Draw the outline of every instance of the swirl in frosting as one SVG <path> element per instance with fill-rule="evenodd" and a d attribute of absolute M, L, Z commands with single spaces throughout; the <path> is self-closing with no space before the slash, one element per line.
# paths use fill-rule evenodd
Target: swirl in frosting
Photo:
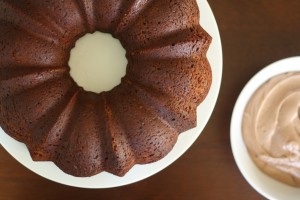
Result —
<path fill-rule="evenodd" d="M 272 78 L 257 90 L 248 103 L 244 113 L 242 127 L 243 136 L 249 153 L 252 159 L 261 170 L 272 177 L 280 181 L 290 185 L 300 187 L 300 121 L 299 117 L 300 113 L 300 72 L 293 72 L 291 73 L 282 74 Z"/>

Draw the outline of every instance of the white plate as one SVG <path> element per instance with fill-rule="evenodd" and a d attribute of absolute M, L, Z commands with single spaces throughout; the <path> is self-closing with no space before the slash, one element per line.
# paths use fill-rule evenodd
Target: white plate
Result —
<path fill-rule="evenodd" d="M 249 100 L 256 90 L 269 79 L 275 76 L 283 73 L 296 71 L 300 71 L 300 57 L 294 57 L 281 60 L 276 62 L 270 65 L 263 69 L 254 76 L 246 85 L 239 96 L 234 108 L 231 120 L 231 144 L 233 155 L 239 169 L 244 177 L 253 188 L 258 192 L 267 198 L 270 199 L 299 200 L 300 196 L 300 188 L 296 188 L 282 183 L 268 176 L 261 171 L 254 163 L 250 157 L 245 146 L 242 135 L 242 121 L 244 110 Z"/>
<path fill-rule="evenodd" d="M 208 52 L 208 58 L 212 67 L 213 81 L 210 92 L 204 102 L 199 106 L 197 111 L 198 115 L 198 127 L 181 134 L 174 148 L 166 157 L 155 163 L 144 165 L 136 165 L 123 177 L 118 177 L 105 172 L 99 174 L 93 177 L 81 178 L 71 176 L 64 173 L 51 162 L 33 162 L 25 145 L 16 141 L 4 133 L 2 129 L 0 129 L 0 143 L 14 158 L 29 169 L 43 177 L 62 184 L 78 187 L 87 188 L 108 188 L 120 186 L 136 182 L 144 179 L 162 170 L 179 158 L 194 142 L 203 130 L 209 119 L 214 108 L 219 92 L 222 73 L 222 53 L 220 37 L 217 25 L 213 14 L 206 0 L 197 0 L 201 10 L 201 24 L 213 38 L 212 44 Z"/>

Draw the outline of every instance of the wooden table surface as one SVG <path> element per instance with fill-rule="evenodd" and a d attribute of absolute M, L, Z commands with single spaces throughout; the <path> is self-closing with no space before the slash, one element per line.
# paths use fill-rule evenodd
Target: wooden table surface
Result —
<path fill-rule="evenodd" d="M 224 59 L 224 70 L 221 90 L 217 104 L 210 120 L 200 137 L 182 157 L 163 171 L 147 179 L 137 183 L 119 188 L 90 190 L 69 187 L 55 183 L 38 176 L 24 167 L 12 158 L 4 149 L 0 146 L 0 200 L 13 199 L 96 199 L 126 199 L 131 200 L 140 199 L 171 200 L 175 199 L 182 200 L 217 199 L 264 199 L 243 178 L 234 161 L 230 145 L 230 120 L 234 104 L 241 90 L 246 83 L 254 74 L 267 65 L 277 60 L 288 57 L 300 55 L 300 0 L 208 0 L 218 22 L 222 40 Z"/>

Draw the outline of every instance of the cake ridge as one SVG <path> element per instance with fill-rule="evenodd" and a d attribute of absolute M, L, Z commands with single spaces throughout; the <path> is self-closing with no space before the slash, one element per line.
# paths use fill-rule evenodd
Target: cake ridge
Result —
<path fill-rule="evenodd" d="M 142 59 L 147 56 L 147 59 L 167 59 L 184 58 L 191 57 L 199 55 L 195 53 L 195 51 L 200 51 L 200 47 L 196 47 L 200 45 L 194 44 L 193 40 L 188 42 L 175 44 L 177 48 L 175 48 L 172 44 L 166 46 L 143 50 L 141 51 L 129 53 L 132 55 L 138 55 L 140 59 Z M 193 51 L 194 53 L 192 54 Z"/>
<path fill-rule="evenodd" d="M 58 39 L 54 38 L 51 36 L 42 35 L 42 33 L 34 32 L 33 32 L 28 29 L 24 29 L 21 27 L 15 24 L 11 23 L 8 24 L 15 29 L 17 29 L 25 33 L 30 36 L 40 40 L 43 41 L 44 41 L 52 45 L 59 46 L 59 42 Z M 1 20 L 0 18 L 0 21 L 7 22 L 9 21 Z"/>
<path fill-rule="evenodd" d="M 125 10 L 126 13 L 123 13 L 122 17 L 120 17 L 118 22 L 117 22 L 113 32 L 114 35 L 119 35 L 130 27 L 141 13 L 142 12 L 153 2 L 155 1 L 153 0 L 133 0 L 132 5 L 128 7 L 126 12 Z M 137 9 L 141 7 L 143 7 L 139 10 Z"/>
<path fill-rule="evenodd" d="M 100 96 L 96 94 L 79 89 L 79 93 L 76 104 L 73 109 L 69 124 L 58 147 L 56 159 L 55 163 L 66 173 L 78 176 L 92 176 L 104 170 L 104 154 L 105 149 L 103 143 L 104 138 L 102 138 L 104 130 L 99 117 L 100 113 L 99 112 L 98 107 L 101 102 Z M 85 173 L 79 173 L 82 169 Z"/>
<path fill-rule="evenodd" d="M 32 141 L 31 145 L 29 147 L 29 151 L 31 155 L 33 160 L 38 161 L 42 161 L 52 160 L 55 156 L 56 149 L 60 141 L 65 129 L 67 128 L 67 124 L 76 102 L 77 102 L 78 92 L 75 87 L 70 87 L 69 91 L 66 94 L 63 98 L 62 102 L 60 102 L 53 106 L 53 108 L 48 111 L 45 115 L 49 115 L 54 116 L 54 119 L 50 122 L 48 118 L 40 119 L 32 129 L 38 131 L 31 131 L 31 135 Z M 39 126 L 47 126 L 43 128 L 43 132 L 39 132 L 42 128 Z M 46 150 L 48 146 L 52 150 Z M 54 135 L 55 139 L 49 137 Z"/>
<path fill-rule="evenodd" d="M 140 60 L 141 59 L 169 59 L 182 58 L 198 56 L 199 58 L 200 54 L 197 52 L 206 52 L 208 48 L 209 42 L 204 42 L 204 43 L 200 40 L 196 38 L 190 37 L 187 38 L 187 40 L 181 40 L 179 39 L 180 42 L 176 41 L 164 44 L 159 44 L 156 46 L 151 46 L 135 51 L 129 51 L 128 54 L 130 56 L 138 56 Z"/>
<path fill-rule="evenodd" d="M 27 9 L 29 9 L 33 8 L 35 12 L 40 16 L 37 17 L 44 19 L 42 20 L 47 20 L 44 22 L 39 22 L 44 25 L 47 25 L 50 31 L 57 35 L 57 37 L 62 37 L 64 35 L 64 31 L 63 27 L 59 26 L 60 25 L 50 18 L 46 13 L 39 11 L 39 8 L 37 7 L 38 3 L 37 4 L 32 0 L 30 0 L 28 3 L 29 6 L 31 6 Z"/>
<path fill-rule="evenodd" d="M 193 103 L 198 106 L 203 100 L 207 94 L 210 87 L 210 83 L 212 78 L 212 73 L 210 67 L 206 67 L 209 65 L 206 57 L 203 53 L 189 58 L 185 58 L 163 59 L 157 58 L 155 59 L 139 60 L 139 57 L 130 57 L 130 62 L 127 69 L 127 73 L 126 77 L 128 77 L 136 83 L 134 84 L 139 84 L 144 87 L 153 88 L 157 91 L 161 91 L 169 95 L 173 98 L 182 98 L 187 102 Z M 141 68 L 141 66 L 146 66 L 146 68 Z M 161 76 L 161 79 L 156 78 Z M 143 78 L 147 76 L 147 79 Z"/>
<path fill-rule="evenodd" d="M 128 78 L 128 76 L 125 76 L 123 79 L 123 80 L 126 84 L 130 85 L 134 88 L 138 89 L 140 91 L 144 91 L 146 93 L 151 93 L 157 95 L 159 95 L 164 98 L 175 98 L 170 93 L 163 91 L 153 87 L 150 87 L 140 83 L 140 82 L 131 77 L 132 78 Z M 196 107 L 198 106 L 194 103 L 190 101 L 187 102 L 186 96 L 182 98 L 182 97 L 177 96 L 177 98 L 181 100 L 186 102 L 188 104 L 193 105 L 191 106 Z M 128 88 L 129 90 L 131 89 L 129 88 Z"/>
<path fill-rule="evenodd" d="M 182 111 L 181 105 L 179 108 L 178 104 L 176 108 L 172 107 L 175 105 L 161 105 L 163 104 L 161 100 L 164 99 L 169 99 L 165 96 L 160 96 L 160 100 L 157 99 L 157 93 L 150 93 L 147 88 L 140 84 L 136 82 L 132 83 L 132 80 L 128 80 L 130 81 L 125 81 L 126 83 L 131 85 L 135 90 L 143 95 L 138 95 L 140 96 L 140 100 L 143 101 L 148 102 L 148 103 L 152 109 L 156 112 L 158 116 L 163 117 L 164 117 L 169 125 L 179 132 L 182 132 L 187 130 L 196 126 L 196 119 L 192 119 L 192 120 L 188 119 L 184 119 L 186 121 L 188 121 L 188 125 L 185 126 L 177 125 L 177 120 L 183 120 L 183 119 L 181 119 L 181 113 L 177 113 L 176 109 L 178 109 L 183 113 L 187 112 L 183 110 Z M 197 107 L 195 104 L 188 102 L 184 104 L 191 105 L 193 106 L 191 107 Z M 183 99 L 181 99 L 181 102 L 186 101 Z M 165 115 L 167 116 L 162 116 Z"/>
<path fill-rule="evenodd" d="M 154 110 L 153 110 L 151 106 L 150 107 L 144 102 L 146 101 L 142 101 L 142 99 L 137 94 L 138 93 L 133 94 L 132 98 L 135 97 L 135 98 L 139 103 L 140 104 L 142 105 L 145 110 L 146 113 L 147 111 L 153 114 L 154 116 L 154 113 L 161 122 L 161 123 L 165 125 L 170 129 L 175 132 L 179 134 L 177 130 L 173 127 L 170 124 L 170 123 L 159 115 L 156 114 L 158 113 Z M 127 87 L 130 85 L 135 85 L 133 86 L 134 88 L 138 85 L 136 85 L 131 82 L 127 81 L 128 84 L 127 85 L 125 84 L 126 88 Z"/>
<path fill-rule="evenodd" d="M 0 66 L 0 82 L 2 81 L 11 79 L 16 78 L 23 78 L 20 76 L 25 76 L 33 74 L 37 74 L 49 72 L 50 73 L 63 73 L 68 71 L 68 69 L 67 68 L 57 67 L 50 67 L 46 68 L 38 67 L 34 67 L 30 66 L 26 67 L 17 67 L 13 66 L 11 67 L 7 67 L 1 68 Z M 16 70 L 21 70 L 19 71 L 14 71 Z"/>
<path fill-rule="evenodd" d="M 128 87 L 124 84 L 116 89 L 115 92 L 116 92 L 112 102 L 115 106 L 111 109 L 115 110 L 112 112 L 118 113 L 117 118 L 121 125 L 124 129 L 130 142 L 129 146 L 132 150 L 135 156 L 135 160 L 136 164 L 144 164 L 153 162 L 165 156 L 168 151 L 173 147 L 178 136 L 178 132 L 169 124 L 158 116 L 157 113 L 140 101 L 137 94 L 135 90 L 126 90 L 129 92 L 124 92 L 124 88 Z M 123 99 L 123 101 L 116 104 L 119 98 Z"/>
<path fill-rule="evenodd" d="M 108 143 L 106 147 L 108 147 L 107 151 L 107 154 L 112 154 L 112 160 L 110 159 L 111 155 L 107 155 L 105 160 L 106 160 L 105 165 L 105 171 L 107 171 L 114 174 L 119 176 L 123 176 L 136 162 L 136 156 L 132 150 L 131 148 L 130 141 L 125 133 L 123 127 L 122 128 L 120 123 L 119 125 L 119 120 L 115 121 L 116 120 L 112 120 L 113 112 L 110 105 L 109 104 L 109 100 L 106 94 L 104 92 L 103 96 L 104 102 L 105 124 L 106 129 L 105 133 L 105 137 L 108 138 Z M 120 151 L 121 148 L 124 148 L 124 141 L 127 148 L 127 153 L 130 155 L 124 154 L 123 155 Z M 123 163 L 122 162 L 119 156 L 131 157 L 130 158 L 132 159 L 123 159 L 127 162 Z M 110 162 L 114 162 L 115 167 L 112 171 L 109 166 Z M 114 128 L 118 129 L 116 131 L 123 131 L 123 133 L 118 132 L 120 133 L 113 131 Z M 119 147 L 117 143 L 121 144 Z M 117 138 L 119 137 L 117 136 L 121 136 L 121 138 Z M 120 143 L 120 139 L 121 139 L 122 142 Z M 111 124 L 112 122 L 113 126 Z"/>
<path fill-rule="evenodd" d="M 0 68 L 6 68 L 12 65 L 23 66 L 30 66 L 28 65 L 36 66 L 47 67 L 64 65 L 66 62 L 64 58 L 65 55 L 62 49 L 57 45 L 51 42 L 51 43 L 42 39 L 29 34 L 17 27 L 5 20 L 0 20 L 1 33 L 0 44 Z M 43 56 L 39 55 L 43 53 Z M 37 48 L 39 51 L 37 52 Z"/>
<path fill-rule="evenodd" d="M 43 63 L 37 64 L 38 63 L 32 64 L 30 64 L 18 62 L 13 62 L 9 59 L 7 58 L 5 58 L 1 60 L 0 63 L 0 70 L 3 69 L 3 70 L 11 68 L 13 66 L 12 68 L 17 69 L 27 68 L 44 69 L 46 70 L 46 68 L 49 69 L 62 68 L 66 68 L 67 71 L 68 67 L 69 66 L 65 66 L 61 65 L 61 68 L 59 65 L 53 64 L 48 64 Z M 44 64 L 44 66 L 42 65 Z"/>
<path fill-rule="evenodd" d="M 125 46 L 129 46 L 131 48 L 129 50 L 139 49 L 143 46 L 147 45 L 148 46 L 153 44 L 153 42 L 162 36 L 172 32 L 190 28 L 199 24 L 199 14 L 195 0 L 177 0 L 167 1 L 169 0 L 162 1 L 156 0 L 146 9 L 140 15 L 135 18 L 135 22 L 133 26 L 128 29 L 120 34 L 120 39 Z M 185 3 L 190 4 L 187 7 Z M 159 10 L 164 7 L 163 11 Z M 138 29 L 134 27 L 139 27 Z"/>
<path fill-rule="evenodd" d="M 137 87 L 143 90 L 148 92 L 152 92 L 157 94 L 162 95 L 167 98 L 171 98 L 171 96 L 167 93 L 166 93 L 163 91 L 159 90 L 156 88 L 150 87 L 142 84 L 137 81 L 132 77 L 130 78 L 127 76 L 126 76 L 122 78 L 122 82 L 123 82 L 128 85 L 130 85 L 134 87 Z"/>
<path fill-rule="evenodd" d="M 49 26 L 49 23 L 47 21 L 51 22 L 51 27 L 56 30 L 57 34 L 59 37 L 59 45 L 65 52 L 69 51 L 75 41 L 86 33 L 86 28 L 81 10 L 81 8 L 76 0 L 62 0 L 58 1 L 54 0 L 41 1 L 35 0 L 30 0 L 30 1 L 34 8 L 29 8 L 32 10 L 42 11 L 42 19 L 46 19 L 45 25 Z M 37 15 L 35 12 L 31 15 Z"/>
<path fill-rule="evenodd" d="M 8 3 L 7 0 L 1 0 L 0 3 L 0 10 L 2 10 L 0 13 L 0 19 L 1 19 L 8 22 L 13 26 L 19 28 L 23 31 L 33 36 L 37 37 L 46 41 L 50 43 L 53 43 L 57 45 L 59 40 L 57 35 L 52 32 L 53 30 L 49 29 L 39 21 L 35 19 L 24 13 L 22 9 L 11 3 Z M 9 21 L 14 19 L 18 21 Z M 29 26 L 30 28 L 27 27 Z M 38 32 L 37 30 L 38 27 Z"/>
<path fill-rule="evenodd" d="M 206 85 L 202 84 L 204 83 L 202 82 L 198 84 L 204 87 L 200 93 L 198 90 L 194 92 L 197 94 L 198 100 L 196 100 L 197 105 L 198 104 L 201 104 L 204 100 L 205 98 L 208 94 L 210 87 L 213 76 L 212 78 L 212 72 L 210 67 L 209 62 L 205 54 L 202 54 L 201 64 L 201 70 L 203 70 L 205 71 L 205 75 L 204 73 L 200 73 L 204 76 L 200 77 L 203 79 L 205 76 Z M 199 79 L 198 77 L 198 81 L 202 81 Z M 204 92 L 203 90 L 204 88 Z"/>
<path fill-rule="evenodd" d="M 197 41 L 198 42 L 206 42 L 207 40 L 211 40 L 211 37 L 205 32 L 201 26 L 197 25 L 198 26 L 188 27 L 189 28 L 175 30 L 171 32 L 167 32 L 166 34 L 162 35 L 156 39 L 152 40 L 150 44 L 147 44 L 135 49 L 132 49 L 128 50 L 130 55 L 131 54 L 137 54 L 141 52 L 145 52 L 151 50 L 159 49 L 168 46 L 174 46 L 178 44 L 180 44 Z M 203 45 L 203 48 L 200 50 L 207 50 L 207 45 Z"/>
<path fill-rule="evenodd" d="M 17 95 L 22 92 L 32 89 L 41 85 L 47 82 L 48 81 L 50 81 L 61 78 L 68 71 L 64 68 L 58 68 L 56 69 L 52 69 L 48 70 L 48 69 L 41 70 L 41 72 L 28 74 L 25 76 L 18 76 L 8 79 L 4 80 L 0 80 L 0 89 L 3 91 L 7 91 L 5 92 L 0 94 L 0 100 L 4 98 L 5 98 L 5 94 L 7 96 Z M 12 88 L 14 87 L 10 87 L 11 83 L 18 84 L 18 87 Z M 26 81 L 29 80 L 31 81 Z"/>
<path fill-rule="evenodd" d="M 4 102 L 1 99 L 1 107 L 6 109 L 10 108 L 10 112 L 1 113 L 1 117 L 12 118 L 12 123 L 6 124 L 5 128 L 10 131 L 12 137 L 28 145 L 31 139 L 26 136 L 31 135 L 31 130 L 37 121 L 44 117 L 47 112 L 55 105 L 57 104 L 69 89 L 72 84 L 69 78 L 66 76 L 53 79 L 37 86 L 26 90 L 22 90 L 18 93 L 7 97 Z M 52 94 L 46 101 L 45 96 L 41 95 L 37 96 L 37 95 L 42 93 L 47 93 Z M 26 106 L 22 106 L 24 101 L 26 102 Z M 61 85 L 62 82 L 65 82 L 65 84 Z M 37 98 L 32 98 L 33 95 Z M 18 125 L 16 128 L 16 123 Z M 52 93 L 55 92 L 55 94 Z"/>
<path fill-rule="evenodd" d="M 85 26 L 86 26 L 88 32 L 93 33 L 96 29 L 95 14 L 95 10 L 94 3 L 95 5 L 95 0 L 76 0 L 77 4 L 78 3 L 80 10 L 85 22 Z"/>

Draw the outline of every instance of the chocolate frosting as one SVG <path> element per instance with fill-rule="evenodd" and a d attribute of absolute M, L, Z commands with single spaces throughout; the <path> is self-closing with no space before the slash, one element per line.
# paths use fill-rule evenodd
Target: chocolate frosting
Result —
<path fill-rule="evenodd" d="M 296 72 L 281 74 L 271 79 L 258 89 L 249 101 L 244 113 L 242 125 L 243 136 L 249 153 L 256 165 L 264 172 L 276 179 L 290 185 L 300 187 L 300 121 L 299 117 L 300 107 L 300 73 Z"/>

